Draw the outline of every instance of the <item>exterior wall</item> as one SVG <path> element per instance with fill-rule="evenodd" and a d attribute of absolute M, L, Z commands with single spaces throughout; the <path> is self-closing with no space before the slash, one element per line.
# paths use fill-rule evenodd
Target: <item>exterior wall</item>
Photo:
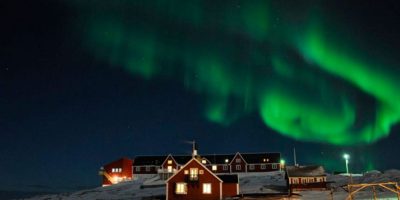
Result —
<path fill-rule="evenodd" d="M 214 171 L 213 169 L 212 171 L 212 168 L 213 164 L 209 165 L 206 165 L 207 168 L 214 173 L 218 174 L 219 173 L 230 173 L 230 165 L 226 164 L 216 164 L 217 168 L 218 169 Z M 226 170 L 225 171 L 223 166 L 226 166 Z"/>
<path fill-rule="evenodd" d="M 327 189 L 326 177 L 290 177 L 288 183 L 289 181 L 289 187 L 291 191 L 308 190 L 323 190 Z"/>
<path fill-rule="evenodd" d="M 168 166 L 172 166 L 172 169 L 178 169 L 178 163 L 176 163 L 176 162 L 170 154 L 163 163 L 161 167 L 166 170 L 168 169 Z M 168 160 L 171 160 L 172 163 L 170 164 L 168 164 Z"/>
<path fill-rule="evenodd" d="M 245 161 L 240 154 L 236 154 L 232 161 L 231 160 L 230 166 L 230 170 L 232 173 L 241 172 L 246 172 L 247 163 Z M 240 166 L 240 170 L 238 170 L 236 166 Z M 237 159 L 241 160 L 239 161 L 241 162 L 237 162 Z"/>
<path fill-rule="evenodd" d="M 223 198 L 230 197 L 234 196 L 239 195 L 239 184 L 237 183 L 223 183 Z"/>
<path fill-rule="evenodd" d="M 168 180 L 167 187 L 167 200 L 188 200 L 186 199 L 195 200 L 215 200 L 220 199 L 221 190 L 220 185 L 221 181 L 214 176 L 213 174 L 206 170 L 203 166 L 196 162 L 193 160 L 183 168 L 178 173 Z M 199 173 L 198 177 L 198 181 L 189 181 L 189 175 L 184 174 L 185 169 L 190 171 L 190 168 L 198 168 L 199 170 L 203 170 L 203 174 Z M 187 194 L 175 194 L 176 184 L 176 183 L 180 182 L 187 182 Z M 211 183 L 211 194 L 203 194 L 203 183 Z"/>
<path fill-rule="evenodd" d="M 150 165 L 148 166 L 133 166 L 133 174 L 157 174 L 157 170 L 161 167 L 158 166 Z M 138 167 L 140 171 L 137 171 L 137 169 Z"/>
<path fill-rule="evenodd" d="M 119 179 L 119 178 L 127 180 L 130 179 L 132 179 L 133 176 L 132 171 L 132 165 L 133 161 L 130 159 L 124 158 L 122 158 L 118 160 L 108 164 L 104 166 L 104 171 L 109 174 L 112 178 Z M 103 175 L 103 185 L 110 185 L 112 184 L 110 180 Z M 120 168 L 122 169 L 121 172 L 112 172 L 113 167 L 114 168 Z"/>
<path fill-rule="evenodd" d="M 264 164 L 262 163 L 258 164 L 248 164 L 247 167 L 247 172 L 263 172 L 276 171 L 280 170 L 280 164 L 278 163 L 266 163 Z M 250 165 L 254 165 L 254 169 L 253 171 L 250 167 Z M 273 169 L 273 164 L 276 164 L 276 169 Z M 265 165 L 265 167 L 263 170 L 262 165 Z"/>

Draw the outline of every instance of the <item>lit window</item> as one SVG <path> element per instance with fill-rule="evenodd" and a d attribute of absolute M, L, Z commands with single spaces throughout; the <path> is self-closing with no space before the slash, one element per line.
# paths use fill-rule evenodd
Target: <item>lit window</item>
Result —
<path fill-rule="evenodd" d="M 176 188 L 175 193 L 178 194 L 187 194 L 187 183 L 176 183 Z"/>
<path fill-rule="evenodd" d="M 197 181 L 198 179 L 198 168 L 190 168 L 190 180 L 193 181 Z"/>
<path fill-rule="evenodd" d="M 169 173 L 173 173 L 171 172 L 173 171 L 172 166 L 167 166 L 167 170 Z"/>
<path fill-rule="evenodd" d="M 241 170 L 241 165 L 236 165 L 236 170 Z"/>
<path fill-rule="evenodd" d="M 255 168 L 255 166 L 253 165 L 249 165 L 249 169 L 252 170 L 256 169 Z"/>
<path fill-rule="evenodd" d="M 204 174 L 204 170 L 199 170 L 199 174 L 202 174 L 200 175 Z"/>
<path fill-rule="evenodd" d="M 211 194 L 211 183 L 204 183 L 203 186 L 203 194 Z"/>
<path fill-rule="evenodd" d="M 189 171 L 188 170 L 184 170 L 184 174 L 187 175 L 189 174 Z"/>
<path fill-rule="evenodd" d="M 261 169 L 266 169 L 266 165 L 262 164 L 264 165 L 261 165 Z"/>
<path fill-rule="evenodd" d="M 212 171 L 217 171 L 217 165 L 213 165 L 212 167 Z"/>
<path fill-rule="evenodd" d="M 228 163 L 229 161 L 229 159 L 225 159 L 225 163 Z"/>
<path fill-rule="evenodd" d="M 172 164 L 172 160 L 168 160 L 167 162 L 168 164 Z"/>
<path fill-rule="evenodd" d="M 115 168 L 112 168 L 112 172 L 115 172 Z"/>
<path fill-rule="evenodd" d="M 272 164 L 272 169 L 277 169 L 277 164 Z"/>
<path fill-rule="evenodd" d="M 228 165 L 223 165 L 223 169 L 224 171 L 228 170 Z"/>
<path fill-rule="evenodd" d="M 241 159 L 239 158 L 237 158 L 236 161 L 236 163 L 241 163 Z"/>
<path fill-rule="evenodd" d="M 206 164 L 207 163 L 205 159 L 202 159 L 202 164 Z"/>
<path fill-rule="evenodd" d="M 146 169 L 147 173 L 148 172 L 150 171 L 150 167 L 147 166 Z"/>
<path fill-rule="evenodd" d="M 140 172 L 140 167 L 135 167 L 135 171 L 138 172 Z"/>

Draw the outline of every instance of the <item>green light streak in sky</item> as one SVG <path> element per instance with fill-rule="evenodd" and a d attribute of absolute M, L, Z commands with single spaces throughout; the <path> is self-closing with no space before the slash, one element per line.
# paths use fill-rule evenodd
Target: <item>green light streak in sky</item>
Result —
<path fill-rule="evenodd" d="M 287 8 L 277 2 L 260 1 L 216 2 L 211 4 L 201 1 L 134 1 L 119 1 L 115 3 L 103 1 L 95 8 L 76 0 L 75 5 L 81 11 L 86 30 L 84 34 L 89 51 L 99 60 L 108 62 L 112 66 L 122 67 L 133 74 L 149 80 L 161 77 L 173 78 L 183 83 L 184 87 L 203 96 L 205 104 L 204 114 L 207 119 L 220 124 L 228 125 L 247 114 L 258 112 L 265 124 L 283 135 L 300 140 L 322 142 L 339 145 L 350 144 L 371 143 L 388 135 L 391 127 L 400 120 L 399 72 L 381 62 L 382 58 L 371 57 L 350 40 L 344 40 L 333 31 L 321 25 L 327 23 L 328 18 L 318 12 L 318 7 L 306 9 Z"/>

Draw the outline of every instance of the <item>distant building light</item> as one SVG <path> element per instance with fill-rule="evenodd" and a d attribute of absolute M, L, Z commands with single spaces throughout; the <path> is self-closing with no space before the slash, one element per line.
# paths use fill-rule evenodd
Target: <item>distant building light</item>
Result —
<path fill-rule="evenodd" d="M 225 163 L 228 163 L 229 161 L 229 159 L 225 159 Z"/>

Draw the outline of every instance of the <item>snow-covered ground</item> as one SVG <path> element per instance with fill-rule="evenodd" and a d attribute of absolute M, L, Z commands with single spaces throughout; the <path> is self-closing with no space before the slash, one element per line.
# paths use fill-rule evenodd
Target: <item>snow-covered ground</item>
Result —
<path fill-rule="evenodd" d="M 151 199 L 151 197 L 159 197 L 165 195 L 165 188 L 164 181 L 160 180 L 157 175 L 142 175 L 135 180 L 106 187 L 102 187 L 70 193 L 51 195 L 46 195 L 29 198 L 29 200 L 90 200 L 94 199 L 101 200 L 130 200 Z M 285 192 L 285 187 L 286 183 L 284 177 L 284 173 L 280 172 L 272 172 L 268 173 L 257 173 L 239 174 L 240 190 L 240 194 L 263 193 L 267 193 L 272 194 Z M 331 191 L 310 191 L 300 192 L 298 196 L 286 197 L 274 197 L 270 199 L 290 199 L 295 200 L 299 199 L 310 200 L 323 200 L 327 199 L 342 200 L 346 199 L 348 192 L 342 187 L 349 183 L 350 177 L 339 175 L 329 175 L 327 180 L 331 182 L 333 194 Z M 400 183 L 400 170 L 389 170 L 384 173 L 376 171 L 364 174 L 363 176 L 356 176 L 352 177 L 353 183 L 363 183 L 386 182 L 392 181 Z M 377 195 L 378 199 L 397 199 L 396 194 L 377 188 Z M 373 199 L 372 189 L 368 188 L 355 195 L 355 199 Z"/>

